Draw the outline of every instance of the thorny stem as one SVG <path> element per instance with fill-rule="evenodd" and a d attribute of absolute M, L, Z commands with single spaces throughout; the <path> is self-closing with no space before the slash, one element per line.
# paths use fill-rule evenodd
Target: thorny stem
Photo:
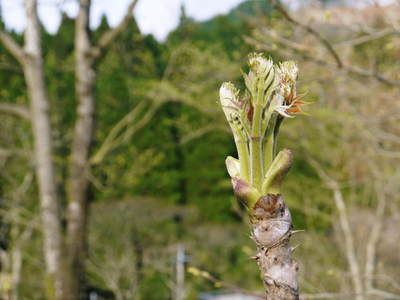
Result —
<path fill-rule="evenodd" d="M 239 98 L 239 90 L 231 83 L 224 83 L 220 90 L 220 99 L 223 110 L 233 132 L 237 149 L 239 160 L 232 157 L 226 159 L 227 168 L 231 177 L 235 195 L 246 205 L 250 217 L 252 228 L 252 236 L 258 251 L 255 257 L 260 270 L 265 288 L 265 300 L 299 300 L 297 279 L 298 263 L 291 258 L 294 248 L 290 246 L 289 242 L 292 232 L 292 221 L 290 212 L 281 194 L 281 185 L 292 164 L 292 154 L 290 150 L 284 148 L 275 158 L 279 128 L 284 118 L 296 113 L 302 113 L 300 105 L 305 104 L 296 93 L 297 65 L 293 62 L 284 62 L 278 65 L 274 65 L 271 59 L 266 59 L 262 54 L 251 54 L 249 58 L 249 73 L 244 75 L 245 82 L 249 97 Z"/>

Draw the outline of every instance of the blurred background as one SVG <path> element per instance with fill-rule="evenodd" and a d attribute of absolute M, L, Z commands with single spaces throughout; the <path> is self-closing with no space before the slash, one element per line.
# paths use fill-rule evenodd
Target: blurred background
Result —
<path fill-rule="evenodd" d="M 53 275 L 57 278 L 60 266 L 69 265 L 77 281 L 80 299 L 156 300 L 161 299 L 255 299 L 262 287 L 256 263 L 250 257 L 255 253 L 246 215 L 234 197 L 224 163 L 227 155 L 237 156 L 233 140 L 218 102 L 218 90 L 222 81 L 232 81 L 244 88 L 239 70 L 245 69 L 248 52 L 260 51 L 276 60 L 296 60 L 299 65 L 298 93 L 306 93 L 308 115 L 286 120 L 282 127 L 279 146 L 294 150 L 295 162 L 283 190 L 293 216 L 295 229 L 305 231 L 294 235 L 293 246 L 300 244 L 294 255 L 300 264 L 300 283 L 302 299 L 400 299 L 400 167 L 400 1 L 336 0 L 305 1 L 177 0 L 140 0 L 128 10 L 129 0 L 91 1 L 89 26 L 76 25 L 79 4 L 77 0 L 38 0 L 39 23 L 36 27 L 42 36 L 35 43 L 42 48 L 31 59 L 18 54 L 29 51 L 29 31 L 24 39 L 25 28 L 33 25 L 22 0 L 1 0 L 0 15 L 0 299 L 61 299 L 49 284 Z M 84 32 L 92 47 L 86 52 L 79 47 L 79 32 Z"/>

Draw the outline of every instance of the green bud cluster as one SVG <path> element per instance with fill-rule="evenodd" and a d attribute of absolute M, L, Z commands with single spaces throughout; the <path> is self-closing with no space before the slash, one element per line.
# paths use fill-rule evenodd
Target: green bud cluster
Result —
<path fill-rule="evenodd" d="M 296 94 L 296 84 L 298 69 L 296 63 L 292 61 L 288 61 L 276 64 L 269 58 L 260 53 L 251 53 L 248 62 L 249 72 L 243 74 L 246 90 L 243 97 L 240 96 L 240 91 L 230 82 L 223 83 L 220 89 L 220 102 L 226 118 L 230 126 L 234 136 L 239 158 L 228 157 L 226 161 L 227 168 L 232 179 L 241 180 L 239 185 L 243 191 L 243 186 L 248 185 L 250 190 L 254 189 L 263 194 L 269 192 L 279 193 L 280 187 L 280 180 L 290 167 L 291 157 L 290 151 L 285 150 L 275 159 L 276 140 L 280 125 L 284 118 L 291 117 L 294 113 L 301 112 L 299 106 L 306 102 L 301 102 Z"/>

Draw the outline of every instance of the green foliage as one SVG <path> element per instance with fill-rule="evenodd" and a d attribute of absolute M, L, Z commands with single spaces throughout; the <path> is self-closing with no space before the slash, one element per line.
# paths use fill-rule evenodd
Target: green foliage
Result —
<path fill-rule="evenodd" d="M 225 168 L 220 158 L 230 154 L 235 155 L 228 133 L 212 128 L 197 137 L 190 137 L 190 132 L 214 123 L 219 126 L 219 112 L 215 103 L 220 80 L 232 79 L 233 70 L 238 68 L 232 50 L 245 52 L 247 47 L 240 40 L 241 25 L 221 16 L 215 19 L 215 30 L 203 29 L 209 25 L 200 25 L 189 19 L 182 18 L 180 27 L 163 44 L 156 41 L 153 36 L 141 34 L 135 21 L 131 20 L 127 28 L 109 50 L 97 68 L 97 128 L 94 147 L 94 154 L 100 148 L 114 126 L 128 113 L 144 101 L 145 109 L 128 126 L 134 125 L 155 104 L 160 103 L 153 117 L 126 142 L 109 152 L 99 164 L 95 166 L 91 175 L 94 205 L 103 203 L 107 207 L 121 205 L 124 209 L 93 210 L 93 228 L 90 234 L 93 263 L 89 269 L 91 284 L 117 293 L 116 289 L 102 279 L 98 263 L 105 260 L 104 255 L 111 255 L 110 263 L 115 266 L 122 262 L 117 259 L 130 248 L 123 234 L 160 251 L 167 244 L 182 238 L 190 241 L 196 236 L 179 223 L 173 222 L 174 216 L 193 226 L 203 223 L 215 222 L 232 223 L 241 226 L 229 200 L 231 196 L 229 182 L 225 178 Z M 61 26 L 55 36 L 44 32 L 45 71 L 51 102 L 51 119 L 54 126 L 55 154 L 58 181 L 62 182 L 66 177 L 70 142 L 75 118 L 74 63 L 73 50 L 74 20 L 63 14 Z M 9 71 L 0 73 L 0 79 L 4 87 L 0 92 L 1 101 L 19 104 L 28 104 L 22 70 L 4 48 L 0 45 L 0 60 Z M 22 149 L 30 154 L 33 146 L 28 122 L 24 122 L 12 116 L 7 116 L 2 123 L 0 142 L 1 148 Z M 0 173 L 1 199 L 9 196 L 23 180 L 27 169 L 33 172 L 31 161 L 24 155 L 9 156 L 0 162 L 8 168 Z M 159 270 L 151 265 L 145 265 L 135 295 L 146 295 L 147 299 L 165 299 L 171 290 L 160 280 L 170 280 L 167 269 Z M 151 209 L 154 213 L 163 215 L 167 206 L 174 207 L 169 217 L 163 217 L 154 222 L 141 222 L 139 208 L 123 207 L 123 200 L 137 195 L 158 199 L 145 201 L 153 204 Z M 38 281 L 24 277 L 22 295 L 28 295 L 33 288 L 39 292 L 32 297 L 40 298 L 47 289 Z M 25 193 L 28 198 L 24 206 L 36 212 L 37 207 L 36 186 L 33 180 L 32 187 Z M 40 256 L 40 235 L 36 233 L 26 249 L 28 255 Z M 37 261 L 25 261 L 23 272 L 41 273 L 40 266 Z M 110 27 L 103 16 L 100 26 L 93 33 L 95 40 Z M 247 260 L 234 245 L 229 255 L 236 262 L 239 254 L 243 267 Z M 206 244 L 196 252 L 207 268 L 211 266 L 205 254 Z M 120 289 L 127 291 L 130 284 L 128 277 L 122 277 L 116 281 Z M 210 261 L 218 261 L 223 250 L 227 251 L 224 243 L 220 243 Z M 190 207 L 198 213 L 188 215 L 179 213 L 182 207 Z M 121 264 L 121 273 L 132 274 L 137 272 Z M 226 265 L 217 272 L 222 275 L 231 269 Z M 241 272 L 239 268 L 234 274 L 239 280 Z M 65 197 L 65 192 L 60 184 L 60 195 Z M 171 253 L 166 253 L 165 261 L 169 262 Z M 5 231 L 5 239 L 12 243 L 9 235 Z M 153 246 L 148 240 L 159 239 Z M 208 285 L 204 283 L 198 287 L 202 290 Z M 110 272 L 117 271 L 107 264 Z M 125 224 L 130 224 L 135 227 L 124 228 Z M 114 220 L 124 221 L 119 226 Z M 21 35 L 14 35 L 20 41 Z M 134 226 L 131 220 L 138 220 Z M 104 245 L 112 245 L 111 250 Z M 134 253 L 130 259 L 136 259 Z"/>
<path fill-rule="evenodd" d="M 265 1 L 245 1 L 226 15 L 221 15 L 204 22 L 197 22 L 186 15 L 183 8 L 179 26 L 162 43 L 150 35 L 143 35 L 134 20 L 113 44 L 97 67 L 96 100 L 96 132 L 93 152 L 97 153 L 117 123 L 135 109 L 143 109 L 118 133 L 120 138 L 155 107 L 149 120 L 131 136 L 109 152 L 92 168 L 91 183 L 92 205 L 89 240 L 88 275 L 90 286 L 121 294 L 122 299 L 169 299 L 174 280 L 173 259 L 177 243 L 184 243 L 190 258 L 189 264 L 206 271 L 216 277 L 250 290 L 260 289 L 257 269 L 249 259 L 254 253 L 241 207 L 232 196 L 231 184 L 226 173 L 223 157 L 237 156 L 234 143 L 217 102 L 219 85 L 223 81 L 239 82 L 239 70 L 244 67 L 247 54 L 254 49 L 243 41 L 243 36 L 249 36 L 258 25 L 254 16 L 261 15 L 264 23 L 282 33 L 283 37 L 290 37 L 291 31 L 280 23 Z M 335 85 L 343 84 L 338 77 L 322 83 L 330 70 L 313 69 L 307 65 L 300 73 L 299 88 L 311 90 L 308 98 L 316 102 L 308 118 L 297 117 L 283 126 L 278 148 L 291 148 L 294 153 L 294 164 L 283 188 L 286 200 L 291 208 L 296 229 L 306 229 L 307 233 L 298 238 L 306 244 L 299 248 L 299 255 L 305 267 L 303 279 L 304 291 L 338 291 L 341 280 L 340 275 L 346 264 L 334 238 L 335 210 L 331 194 L 309 163 L 307 154 L 319 161 L 341 181 L 353 180 L 354 187 L 342 189 L 355 205 L 375 206 L 375 200 L 365 179 L 369 171 L 364 164 L 348 164 L 354 152 L 363 153 L 368 149 L 355 129 L 360 127 L 349 108 L 341 108 L 336 99 L 327 100 L 312 92 L 318 89 L 336 97 Z M 38 217 L 37 187 L 33 173 L 32 140 L 29 122 L 1 113 L 0 135 L 0 248 L 12 246 L 15 241 L 9 229 L 13 227 L 23 230 L 30 219 Z M 63 14 L 61 26 L 55 35 L 45 34 L 43 39 L 45 56 L 46 78 L 50 94 L 52 122 L 55 126 L 54 141 L 58 183 L 66 177 L 70 143 L 75 117 L 74 65 L 73 48 L 74 21 Z M 36 221 L 30 241 L 24 245 L 21 299 L 42 299 L 45 292 L 39 221 Z M 28 104 L 25 84 L 21 68 L 0 43 L 0 103 Z M 353 61 L 366 66 L 372 57 L 376 59 L 377 69 L 387 72 L 398 58 L 398 48 L 388 36 L 355 47 Z M 188 299 L 196 299 L 199 292 L 219 288 L 206 281 L 187 274 Z M 358 112 L 363 112 L 366 94 L 358 95 L 365 87 L 354 89 L 350 97 Z M 93 33 L 95 41 L 110 27 L 104 16 L 100 25 Z M 277 53 L 270 52 L 275 62 L 281 60 Z M 22 42 L 22 35 L 11 33 L 18 41 Z M 9 207 L 16 207 L 16 212 L 10 214 Z M 318 238 L 320 247 L 312 247 Z M 28 181 L 29 187 L 20 192 Z M 60 195 L 65 195 L 60 184 Z"/>
<path fill-rule="evenodd" d="M 97 68 L 97 128 L 94 147 L 94 154 L 100 148 L 114 126 L 128 113 L 144 102 L 146 108 L 127 127 L 134 125 L 155 104 L 160 104 L 152 118 L 127 141 L 111 151 L 95 167 L 92 174 L 93 206 L 90 236 L 89 275 L 91 285 L 117 293 L 131 294 L 142 299 L 166 299 L 172 291 L 166 282 L 171 281 L 171 257 L 175 252 L 164 251 L 165 245 L 171 245 L 183 239 L 186 243 L 194 264 L 209 270 L 218 277 L 237 282 L 244 287 L 255 288 L 257 273 L 248 262 L 252 244 L 243 233 L 247 231 L 240 221 L 240 211 L 233 204 L 230 185 L 221 156 L 236 155 L 234 144 L 226 130 L 217 105 L 219 82 L 233 79 L 242 62 L 238 58 L 245 57 L 250 48 L 242 40 L 243 34 L 249 34 L 251 27 L 245 18 L 255 13 L 253 4 L 244 3 L 225 16 L 218 16 L 209 21 L 198 23 L 187 17 L 183 9 L 180 25 L 164 43 L 157 42 L 153 36 L 141 34 L 135 21 L 131 20 L 127 28 L 109 50 Z M 73 49 L 74 20 L 63 14 L 61 25 L 56 35 L 43 34 L 46 76 L 50 95 L 55 138 L 55 159 L 59 183 L 66 177 L 70 141 L 75 119 L 74 62 Z M 0 91 L 0 101 L 22 104 L 27 104 L 24 81 L 20 67 L 0 45 L 0 61 L 6 63 L 9 73 L 0 72 L 0 80 L 5 88 Z M 2 125 L 0 146 L 21 148 L 30 153 L 32 144 L 28 122 L 22 123 L 14 117 L 6 117 Z M 31 161 L 25 157 L 13 156 L 3 161 L 8 170 L 0 172 L 2 197 L 14 190 L 23 179 L 28 167 L 32 172 Z M 41 282 L 24 277 L 22 295 L 29 295 L 31 288 L 39 291 L 35 298 L 41 298 Z M 213 287 L 206 282 L 200 282 L 195 278 L 189 278 L 191 298 L 199 292 Z M 40 234 L 35 234 L 26 251 L 36 257 L 40 257 Z M 37 203 L 35 182 L 26 194 L 30 209 L 36 211 Z M 38 262 L 28 260 L 24 265 L 23 273 L 42 273 Z M 110 27 L 104 16 L 100 25 L 93 33 L 95 40 Z M 162 257 L 161 267 L 150 262 Z M 202 243 L 211 232 L 215 233 L 211 240 Z M 190 135 L 200 129 L 199 137 Z M 108 278 L 117 274 L 113 282 Z M 201 129 L 211 127 L 202 134 Z M 144 200 L 136 200 L 139 194 Z M 14 178 L 11 183 L 6 178 Z"/>

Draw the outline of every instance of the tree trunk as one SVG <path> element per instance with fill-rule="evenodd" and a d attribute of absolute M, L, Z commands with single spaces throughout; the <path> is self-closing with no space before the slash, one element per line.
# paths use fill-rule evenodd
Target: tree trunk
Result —
<path fill-rule="evenodd" d="M 374 282 L 373 277 L 375 272 L 375 268 L 377 257 L 377 248 L 382 234 L 382 230 L 384 221 L 384 217 L 386 206 L 387 197 L 385 194 L 386 192 L 384 184 L 382 184 L 383 188 L 375 187 L 377 200 L 378 201 L 374 218 L 373 227 L 372 227 L 366 247 L 365 270 L 365 288 L 367 292 L 373 291 L 374 286 Z"/>
<path fill-rule="evenodd" d="M 68 190 L 69 196 L 68 213 L 67 245 L 69 260 L 69 278 L 68 299 L 80 299 L 84 280 L 84 262 L 86 255 L 87 220 L 88 210 L 88 188 L 89 184 L 88 175 L 90 169 L 89 156 L 93 139 L 94 123 L 95 101 L 94 89 L 95 79 L 95 72 L 93 68 L 93 59 L 91 56 L 91 49 L 89 25 L 90 0 L 81 0 L 79 12 L 76 22 L 75 33 L 75 92 L 78 103 L 77 110 L 77 119 L 75 124 L 69 171 L 69 183 Z"/>
<path fill-rule="evenodd" d="M 0 40 L 15 58 L 23 66 L 31 107 L 30 115 L 21 107 L 7 105 L 0 107 L 0 111 L 10 112 L 28 119 L 32 120 L 33 133 L 35 145 L 36 170 L 39 189 L 43 227 L 45 261 L 47 277 L 47 299 L 68 300 L 76 300 L 81 298 L 84 269 L 84 261 L 86 257 L 87 224 L 88 208 L 88 189 L 89 185 L 88 174 L 90 170 L 89 156 L 93 139 L 95 103 L 95 62 L 99 60 L 118 35 L 124 30 L 132 16 L 132 11 L 139 0 L 131 0 L 126 14 L 119 24 L 102 35 L 95 47 L 91 46 L 89 23 L 91 0 L 79 0 L 80 6 L 75 29 L 75 92 L 78 104 L 69 167 L 68 187 L 67 228 L 65 241 L 61 225 L 60 203 L 57 195 L 54 165 L 52 159 L 52 136 L 50 120 L 49 101 L 44 78 L 43 56 L 41 44 L 41 37 L 39 21 L 37 13 L 37 0 L 25 0 L 25 6 L 27 17 L 27 23 L 25 35 L 25 49 L 21 48 L 10 35 L 0 29 Z"/>
<path fill-rule="evenodd" d="M 340 225 L 344 235 L 345 252 L 349 266 L 352 280 L 354 288 L 356 294 L 354 299 L 359 300 L 364 300 L 364 291 L 362 282 L 362 278 L 359 265 L 357 258 L 353 235 L 351 231 L 351 227 L 349 222 L 349 218 L 347 214 L 347 210 L 345 204 L 342 193 L 339 186 L 336 182 L 332 182 L 331 184 L 333 191 L 335 203 L 339 213 L 339 217 Z"/>
<path fill-rule="evenodd" d="M 34 139 L 35 167 L 38 181 L 40 202 L 43 227 L 44 249 L 47 278 L 47 294 L 50 299 L 61 299 L 63 292 L 62 265 L 61 261 L 62 257 L 62 234 L 60 220 L 60 211 L 56 187 L 54 165 L 52 159 L 52 138 L 49 107 L 49 101 L 45 85 L 40 28 L 37 13 L 37 0 L 25 0 L 25 6 L 27 17 L 27 25 L 25 33 L 25 48 L 26 56 L 24 64 L 24 73 L 27 85 L 30 100 L 32 127 Z"/>

